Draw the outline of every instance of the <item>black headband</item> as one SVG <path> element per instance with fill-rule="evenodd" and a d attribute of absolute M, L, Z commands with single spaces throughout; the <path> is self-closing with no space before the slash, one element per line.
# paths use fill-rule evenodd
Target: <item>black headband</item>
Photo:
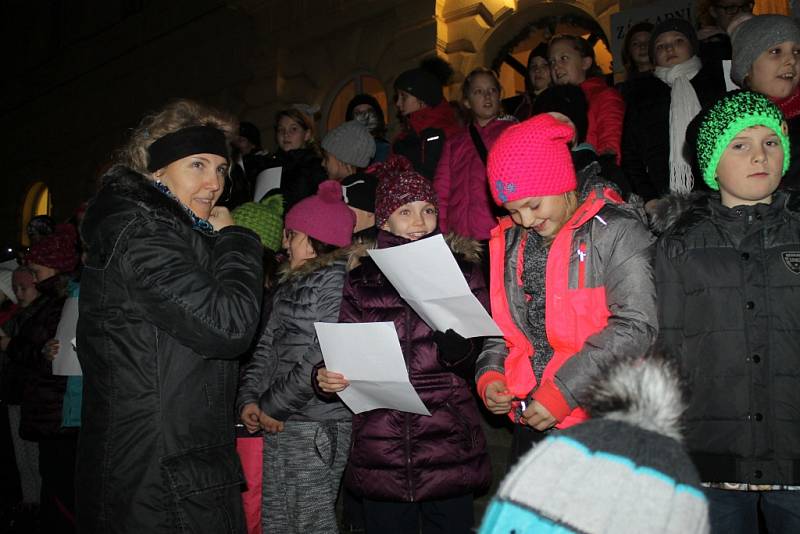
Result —
<path fill-rule="evenodd" d="M 156 140 L 148 147 L 149 161 L 147 168 L 149 172 L 153 172 L 166 166 L 175 161 L 194 154 L 215 154 L 227 159 L 228 155 L 226 138 L 222 131 L 212 126 L 191 126 L 168 134 Z"/>

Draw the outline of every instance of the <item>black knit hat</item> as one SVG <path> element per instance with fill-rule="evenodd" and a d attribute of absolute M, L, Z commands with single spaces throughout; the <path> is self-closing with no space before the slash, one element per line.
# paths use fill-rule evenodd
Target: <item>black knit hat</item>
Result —
<path fill-rule="evenodd" d="M 441 103 L 444 97 L 440 81 L 431 73 L 420 68 L 415 68 L 404 72 L 399 75 L 395 81 L 394 85 L 395 89 L 404 91 L 421 100 L 428 106 L 433 107 Z"/>
<path fill-rule="evenodd" d="M 578 143 L 585 142 L 588 129 L 588 103 L 582 89 L 575 85 L 568 84 L 549 87 L 539 94 L 534 102 L 532 109 L 532 115 L 549 112 L 558 112 L 568 117 L 575 125 Z"/>
<path fill-rule="evenodd" d="M 669 31 L 675 31 L 681 33 L 687 37 L 690 42 L 692 49 L 692 53 L 696 55 L 699 50 L 699 44 L 695 30 L 689 21 L 681 18 L 669 18 L 663 20 L 654 27 L 651 34 L 648 51 L 651 63 L 655 66 L 655 42 L 658 36 Z"/>
<path fill-rule="evenodd" d="M 348 104 L 346 111 L 345 120 L 349 121 L 354 119 L 354 110 L 358 105 L 367 104 L 373 109 L 382 123 L 384 120 L 384 113 L 378 101 L 372 95 L 361 93 L 363 94 L 358 94 L 353 97 Z"/>
<path fill-rule="evenodd" d="M 261 147 L 261 136 L 259 128 L 254 124 L 250 122 L 242 121 L 239 125 L 239 135 L 247 139 L 251 143 L 257 147 Z"/>

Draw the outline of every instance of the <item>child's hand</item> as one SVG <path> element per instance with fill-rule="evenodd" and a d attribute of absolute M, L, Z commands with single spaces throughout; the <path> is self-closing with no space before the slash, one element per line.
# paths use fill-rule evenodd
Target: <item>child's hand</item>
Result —
<path fill-rule="evenodd" d="M 284 429 L 284 422 L 275 419 L 262 412 L 260 412 L 259 420 L 261 428 L 265 431 L 269 433 L 273 433 L 282 432 Z"/>
<path fill-rule="evenodd" d="M 512 405 L 513 395 L 507 391 L 507 387 L 505 381 L 501 380 L 497 380 L 488 384 L 485 391 L 485 404 L 487 408 L 491 413 L 501 415 L 508 413 L 511 409 Z"/>
<path fill-rule="evenodd" d="M 542 431 L 546 430 L 554 426 L 558 422 L 545 407 L 539 402 L 534 400 L 528 408 L 524 411 L 520 420 L 521 424 L 526 424 L 537 430 Z"/>
<path fill-rule="evenodd" d="M 53 361 L 58 353 L 60 346 L 60 342 L 56 339 L 51 339 L 45 343 L 42 349 L 42 353 L 48 361 Z"/>
<path fill-rule="evenodd" d="M 318 384 L 321 390 L 327 393 L 335 393 L 343 390 L 348 387 L 349 383 L 342 374 L 329 371 L 324 367 L 323 367 L 318 370 L 317 378 Z"/>
<path fill-rule="evenodd" d="M 249 403 L 244 405 L 241 411 L 240 418 L 242 422 L 245 426 L 248 432 L 253 433 L 257 432 L 260 428 L 260 419 L 261 411 L 256 403 Z"/>
<path fill-rule="evenodd" d="M 231 214 L 227 208 L 222 206 L 214 206 L 211 210 L 208 221 L 216 231 L 218 231 L 235 223 Z"/>

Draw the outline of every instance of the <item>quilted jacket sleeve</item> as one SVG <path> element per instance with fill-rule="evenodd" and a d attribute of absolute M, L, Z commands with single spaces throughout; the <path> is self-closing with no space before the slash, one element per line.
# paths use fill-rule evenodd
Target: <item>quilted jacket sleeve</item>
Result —
<path fill-rule="evenodd" d="M 611 87 L 596 94 L 594 102 L 592 102 L 593 114 L 597 123 L 597 144 L 595 148 L 598 154 L 613 152 L 616 156 L 616 162 L 619 166 L 621 159 L 621 145 L 625 108 L 625 104 L 619 92 Z"/>

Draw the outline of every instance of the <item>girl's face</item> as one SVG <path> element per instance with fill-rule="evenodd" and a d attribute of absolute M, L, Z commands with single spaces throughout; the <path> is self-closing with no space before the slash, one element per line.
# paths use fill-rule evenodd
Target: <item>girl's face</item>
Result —
<path fill-rule="evenodd" d="M 222 193 L 228 169 L 227 159 L 215 154 L 196 154 L 179 159 L 154 173 L 155 178 L 159 180 L 186 206 L 196 215 L 203 219 L 208 219 L 212 209 Z"/>
<path fill-rule="evenodd" d="M 586 71 L 592 66 L 592 60 L 588 57 L 582 57 L 569 40 L 559 40 L 550 45 L 549 49 L 551 73 L 554 84 L 563 85 L 572 84 L 577 85 L 586 80 Z"/>
<path fill-rule="evenodd" d="M 396 235 L 412 241 L 419 239 L 429 234 L 435 230 L 438 224 L 436 207 L 432 203 L 425 201 L 414 201 L 406 204 L 396 209 L 384 224 L 382 229 Z"/>
<path fill-rule="evenodd" d="M 770 202 L 773 193 L 779 185 L 782 174 L 784 155 L 780 140 L 772 129 L 762 126 L 754 126 L 741 131 L 731 142 L 724 151 L 717 168 L 717 172 L 722 204 L 728 207 Z"/>
<path fill-rule="evenodd" d="M 683 63 L 692 57 L 693 53 L 691 44 L 686 36 L 682 33 L 675 31 L 668 31 L 659 35 L 654 42 L 654 59 L 657 67 L 671 67 Z"/>
<path fill-rule="evenodd" d="M 547 88 L 551 83 L 551 75 L 549 63 L 545 57 L 537 56 L 530 61 L 529 70 L 529 76 L 535 92 L 540 92 Z"/>
<path fill-rule="evenodd" d="M 504 203 L 504 207 L 508 210 L 515 223 L 527 229 L 532 229 L 541 236 L 547 238 L 553 238 L 570 218 L 572 214 L 566 193 L 539 197 L 528 197 Z"/>
<path fill-rule="evenodd" d="M 19 280 L 15 280 L 12 285 L 14 293 L 20 307 L 24 308 L 30 305 L 39 295 L 39 293 L 34 283 L 33 279 L 29 277 L 24 278 Z"/>
<path fill-rule="evenodd" d="M 648 69 L 650 65 L 650 60 L 648 51 L 650 36 L 650 32 L 646 31 L 639 31 L 632 35 L 629 44 L 628 52 L 633 62 L 637 69 Z"/>
<path fill-rule="evenodd" d="M 416 97 L 405 91 L 397 89 L 396 106 L 402 115 L 406 116 L 425 107 L 424 102 Z"/>
<path fill-rule="evenodd" d="M 329 179 L 340 181 L 345 178 L 355 173 L 356 169 L 351 165 L 342 162 L 332 154 L 325 152 L 322 162 L 322 166 L 326 171 Z"/>
<path fill-rule="evenodd" d="M 283 245 L 287 252 L 289 260 L 290 269 L 296 269 L 310 259 L 316 257 L 316 254 L 312 247 L 307 234 L 299 231 L 284 229 Z"/>
<path fill-rule="evenodd" d="M 35 282 L 38 283 L 42 282 L 58 274 L 58 271 L 50 267 L 42 265 L 35 263 L 28 263 L 27 266 L 29 270 L 33 273 Z"/>
<path fill-rule="evenodd" d="M 482 126 L 498 116 L 500 105 L 499 89 L 494 78 L 487 74 L 479 74 L 472 77 L 469 89 L 468 97 L 465 101 L 465 106 L 472 111 L 478 123 Z"/>
<path fill-rule="evenodd" d="M 793 41 L 785 41 L 760 54 L 753 63 L 747 77 L 749 88 L 770 97 L 778 99 L 790 96 L 795 90 L 800 80 L 800 65 L 797 60 L 800 53 L 800 44 Z"/>
<path fill-rule="evenodd" d="M 276 130 L 276 137 L 277 143 L 281 150 L 287 152 L 291 150 L 300 149 L 310 140 L 311 132 L 305 128 L 295 120 L 287 116 L 282 116 L 279 121 Z"/>

